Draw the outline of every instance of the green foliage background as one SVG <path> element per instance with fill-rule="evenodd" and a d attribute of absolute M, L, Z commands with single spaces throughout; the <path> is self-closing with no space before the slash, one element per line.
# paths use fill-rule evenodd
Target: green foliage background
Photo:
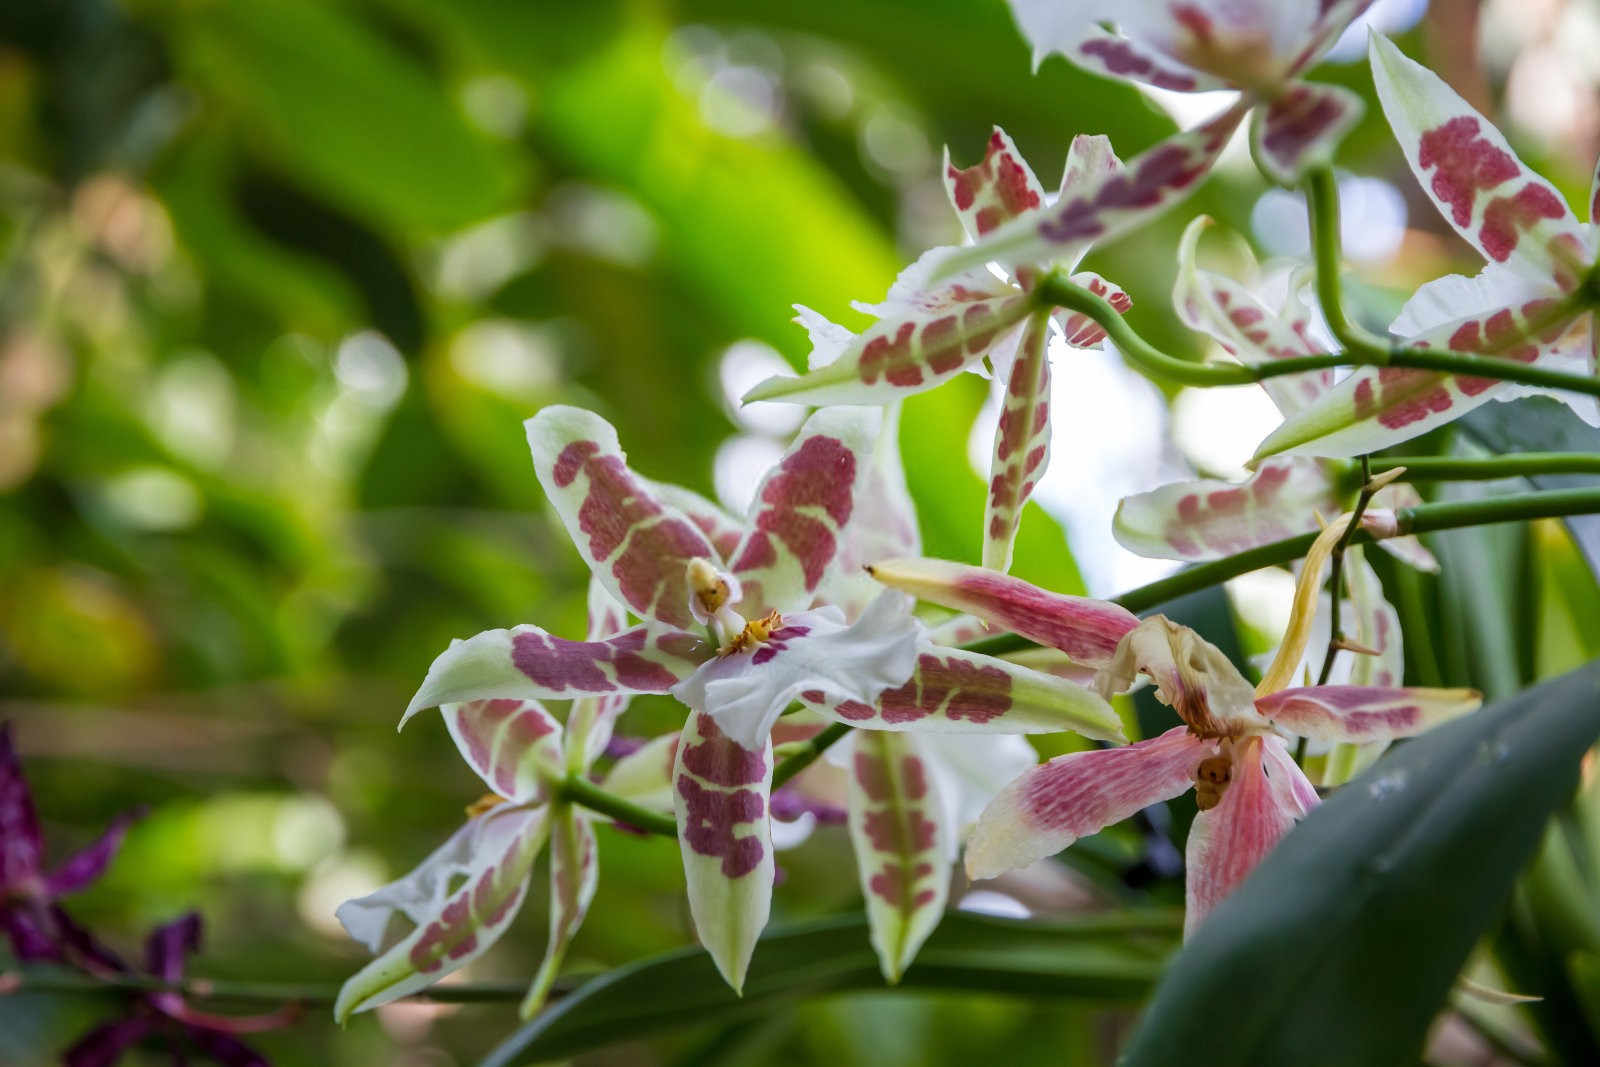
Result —
<path fill-rule="evenodd" d="M 1037 74 L 1001 0 L 521 3 L 406 0 L 62 0 L 6 7 L 0 28 L 0 718 L 14 720 L 56 854 L 82 843 L 108 815 L 140 802 L 152 805 L 107 879 L 78 902 L 81 917 L 129 948 L 150 924 L 199 906 L 210 931 L 195 971 L 214 977 L 337 983 L 363 959 L 327 915 L 347 892 L 406 870 L 452 830 L 477 790 L 438 722 L 426 716 L 397 736 L 398 713 L 431 659 L 451 638 L 521 621 L 581 632 L 585 575 L 531 478 L 519 422 L 546 402 L 587 404 L 615 422 L 641 470 L 709 493 L 713 452 L 735 429 L 717 383 L 717 360 L 731 342 L 756 338 L 798 365 L 807 350 L 791 302 L 857 325 L 849 300 L 875 300 L 921 244 L 957 240 L 955 220 L 926 199 L 942 143 L 959 162 L 976 159 L 992 124 L 1005 126 L 1050 185 L 1074 133 L 1107 132 L 1125 158 L 1174 127 L 1135 92 L 1050 61 Z M 595 1055 L 594 1063 L 1106 1063 L 1132 1017 L 1124 1006 L 948 994 L 842 997 L 780 1006 L 756 1022 L 703 1026 Z M 1498 696 L 1591 657 L 1599 631 L 1590 575 L 1564 531 L 1552 525 L 1439 538 L 1447 583 L 1414 588 L 1413 617 L 1446 620 L 1417 681 L 1476 681 Z M 602 830 L 602 886 L 568 969 L 592 973 L 690 941 L 675 845 Z M 506 1006 L 404 1010 L 338 1030 L 322 1015 L 257 1042 L 278 1064 L 472 1063 L 514 1024 Z M 975 561 L 983 489 L 964 447 L 984 386 L 970 378 L 910 403 L 902 438 L 929 553 Z M 1199 210 L 1243 230 L 1260 182 L 1224 174 L 1160 225 L 1096 254 L 1087 265 L 1129 286 L 1139 329 L 1174 352 L 1198 352 L 1166 310 L 1177 229 Z M 828 833 L 786 860 L 776 915 L 789 920 L 850 911 L 858 895 L 843 834 Z M 0 997 L 0 1062 L 45 1063 L 106 1006 L 104 1000 Z M 707 79 L 720 59 L 768 68 L 781 99 L 778 124 L 738 137 L 706 124 Z M 1038 509 L 1024 525 L 1015 572 L 1063 592 L 1083 589 L 1061 529 Z M 541 899 L 473 976 L 525 977 L 543 944 Z M 1348 166 L 1398 177 L 1399 164 L 1374 105 L 1349 144 Z M 623 729 L 644 735 L 677 726 L 673 704 L 641 700 Z M 1489 579 L 1452 583 L 1447 569 L 1475 557 L 1515 561 Z M 911 136 L 910 170 L 874 161 L 871 140 Z M 1132 831 L 1084 853 L 1123 863 L 1140 848 Z M 1171 875 L 1122 895 L 1159 904 L 1179 899 Z M 1322 73 L 1372 94 L 1356 65 Z"/>

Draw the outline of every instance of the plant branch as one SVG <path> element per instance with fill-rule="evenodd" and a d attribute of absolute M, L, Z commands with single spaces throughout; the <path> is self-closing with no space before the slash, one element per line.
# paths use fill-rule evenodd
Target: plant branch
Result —
<path fill-rule="evenodd" d="M 771 787 L 775 791 L 806 768 L 825 751 L 851 731 L 849 724 L 835 722 L 831 724 L 806 741 L 798 742 L 794 750 L 775 767 Z"/>
<path fill-rule="evenodd" d="M 36 993 L 81 994 L 146 994 L 177 993 L 188 999 L 204 1001 L 218 1000 L 262 1004 L 333 1005 L 340 989 L 337 985 L 193 979 L 173 984 L 150 976 L 131 974 L 92 975 L 53 968 L 26 967 L 18 971 L 0 972 L 0 996 Z M 526 994 L 526 982 L 441 983 L 407 996 L 408 1000 L 447 1003 L 518 1001 Z"/>
<path fill-rule="evenodd" d="M 562 799 L 611 817 L 618 822 L 643 832 L 675 837 L 678 831 L 673 816 L 647 809 L 612 793 L 579 775 L 570 775 L 560 786 L 559 795 Z"/>
<path fill-rule="evenodd" d="M 1551 474 L 1600 474 L 1600 453 L 1533 452 L 1478 458 L 1465 458 L 1449 456 L 1428 456 L 1424 457 L 1392 456 L 1376 457 L 1371 460 L 1371 470 L 1377 475 L 1398 467 L 1405 467 L 1407 481 L 1468 481 Z"/>

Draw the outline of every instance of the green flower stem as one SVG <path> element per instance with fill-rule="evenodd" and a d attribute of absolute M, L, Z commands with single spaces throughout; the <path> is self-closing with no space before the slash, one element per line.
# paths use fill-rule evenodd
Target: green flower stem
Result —
<path fill-rule="evenodd" d="M 1585 488 L 1541 491 L 1489 499 L 1439 502 L 1396 510 L 1397 534 L 1420 534 L 1477 525 L 1600 512 L 1600 489 Z M 1232 556 L 1197 564 L 1170 576 L 1108 599 L 1138 614 L 1176 598 L 1209 587 L 1260 568 L 1283 564 L 1303 556 L 1317 537 L 1313 532 L 1259 546 Z M 1035 647 L 1035 643 L 1011 633 L 963 646 L 970 651 L 996 656 Z M 1358 530 L 1351 539 L 1351 544 L 1365 544 L 1375 540 L 1368 530 Z"/>
<path fill-rule="evenodd" d="M 673 837 L 677 835 L 676 823 L 672 816 L 644 808 L 605 790 L 582 776 L 571 775 L 561 783 L 558 796 L 566 801 L 612 817 L 616 821 L 642 831 Z"/>
<path fill-rule="evenodd" d="M 799 747 L 775 766 L 771 788 L 776 790 L 806 768 L 828 748 L 849 733 L 852 728 L 844 723 L 832 723 L 807 741 L 798 743 L 805 747 Z"/>
<path fill-rule="evenodd" d="M 18 971 L 0 972 L 0 995 L 38 993 L 124 995 L 176 992 L 191 1000 L 281 1005 L 330 1006 L 337 1000 L 338 985 L 193 979 L 171 984 L 150 976 L 130 974 L 95 975 L 49 967 L 29 967 Z M 527 982 L 442 983 L 409 995 L 406 1000 L 446 1003 L 461 1003 L 520 1000 L 526 994 Z"/>
<path fill-rule="evenodd" d="M 1405 467 L 1407 481 L 1468 481 L 1551 474 L 1600 474 L 1600 453 L 1536 452 L 1477 458 L 1423 456 L 1419 457 L 1395 456 L 1374 457 L 1370 462 L 1374 475 L 1399 467 Z"/>

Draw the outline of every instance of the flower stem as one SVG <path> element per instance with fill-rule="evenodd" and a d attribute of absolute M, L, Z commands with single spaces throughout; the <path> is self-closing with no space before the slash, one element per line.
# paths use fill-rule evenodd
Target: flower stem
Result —
<path fill-rule="evenodd" d="M 1448 456 L 1388 456 L 1373 458 L 1370 463 L 1373 473 L 1380 474 L 1397 467 L 1405 467 L 1407 481 L 1468 481 L 1551 474 L 1600 474 L 1600 453 L 1532 452 L 1509 455 L 1475 458 L 1467 458 Z"/>
<path fill-rule="evenodd" d="M 142 994 L 177 993 L 190 1000 L 217 1000 L 269 1004 L 331 1005 L 337 1000 L 338 985 L 192 979 L 172 984 L 150 976 L 120 973 L 92 975 L 58 969 L 28 967 L 18 971 L 0 973 L 0 996 L 39 993 L 94 994 Z M 409 995 L 406 999 L 442 1003 L 461 1003 L 520 1000 L 526 993 L 526 982 L 441 983 Z"/>
<path fill-rule="evenodd" d="M 618 822 L 641 831 L 667 836 L 677 836 L 676 822 L 672 816 L 644 808 L 605 790 L 582 776 L 572 774 L 560 785 L 559 794 L 561 799 L 609 816 Z"/>
<path fill-rule="evenodd" d="M 831 724 L 808 740 L 797 744 L 805 747 L 799 747 L 775 767 L 771 789 L 776 790 L 806 768 L 826 750 L 852 730 L 848 724 L 835 722 Z"/>
<path fill-rule="evenodd" d="M 1331 556 L 1329 587 L 1331 592 L 1330 627 L 1329 640 L 1316 685 L 1321 686 L 1327 684 L 1340 644 L 1344 638 L 1341 629 L 1341 616 L 1343 566 L 1345 553 L 1375 490 L 1371 478 L 1370 461 L 1364 454 L 1361 458 L 1363 483 L 1344 534 L 1334 546 Z M 1303 759 L 1306 738 L 1302 737 L 1297 759 Z"/>

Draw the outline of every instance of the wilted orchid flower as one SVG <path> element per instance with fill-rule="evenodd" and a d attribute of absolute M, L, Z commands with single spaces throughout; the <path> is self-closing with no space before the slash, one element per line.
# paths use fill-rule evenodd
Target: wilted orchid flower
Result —
<path fill-rule="evenodd" d="M 1114 605 L 1053 594 L 1011 577 L 935 560 L 887 561 L 873 569 L 880 580 L 1059 648 L 1080 663 L 1099 667 L 1099 687 L 1107 694 L 1128 691 L 1143 674 L 1155 682 L 1157 698 L 1175 709 L 1183 725 L 1125 747 L 1070 753 L 1042 764 L 1007 786 L 985 810 L 967 846 L 966 866 L 972 878 L 986 878 L 1029 864 L 1142 809 L 1196 787 L 1201 810 L 1189 837 L 1186 929 L 1192 929 L 1318 800 L 1314 788 L 1290 756 L 1283 734 L 1329 741 L 1365 742 L 1405 737 L 1476 707 L 1480 697 L 1470 690 L 1345 686 L 1278 688 L 1275 669 L 1264 680 L 1261 696 L 1214 645 L 1160 615 L 1138 622 Z M 1302 628 L 1283 657 L 1297 663 L 1307 638 Z M 1320 571 L 1321 556 L 1307 570 Z"/>
<path fill-rule="evenodd" d="M 813 347 L 807 375 L 773 377 L 753 388 L 744 400 L 783 400 L 806 403 L 882 403 L 929 389 L 989 360 L 1004 386 L 1003 412 L 995 436 L 983 554 L 986 566 L 1007 569 L 1021 510 L 1048 463 L 1049 338 L 1055 330 L 1074 348 L 1089 348 L 1104 341 L 1104 330 L 1082 313 L 1038 308 L 1027 298 L 1039 276 L 1048 270 L 1074 271 L 1089 246 L 1085 244 L 1031 263 L 1015 264 L 1008 277 L 998 277 L 980 264 L 946 281 L 933 281 L 932 270 L 952 250 L 935 248 L 901 273 L 882 305 L 855 305 L 879 321 L 856 336 L 801 306 L 798 319 L 810 331 Z M 996 127 L 980 162 L 962 170 L 944 159 L 945 191 L 970 241 L 979 241 L 1005 224 L 1045 208 L 1050 201 L 1036 176 L 1005 132 Z M 1078 136 L 1069 149 L 1057 201 L 1123 169 L 1105 136 Z M 1080 272 L 1069 279 L 1108 300 L 1120 313 L 1132 304 L 1125 292 L 1092 272 Z"/>
<path fill-rule="evenodd" d="M 598 881 L 597 845 L 590 821 L 599 817 L 559 796 L 562 779 L 587 776 L 595 760 L 606 751 L 616 719 L 626 707 L 629 697 L 610 694 L 574 699 L 564 728 L 537 700 L 494 699 L 447 705 L 440 710 L 462 757 L 491 791 L 469 807 L 469 822 L 413 871 L 367 896 L 344 903 L 336 913 L 351 935 L 375 952 L 382 950 L 392 919 L 403 915 L 415 928 L 345 984 L 334 1011 L 340 1019 L 422 989 L 483 954 L 514 920 L 531 883 L 532 867 L 548 838 L 550 846 L 550 915 L 546 952 L 520 1009 L 525 1017 L 537 1011 L 547 997 L 569 944 L 584 920 Z M 646 806 L 669 809 L 670 803 L 646 794 L 659 753 L 646 747 L 617 759 L 605 783 L 616 795 Z M 607 639 L 626 627 L 626 613 L 603 587 L 591 581 L 587 627 L 591 641 Z"/>
<path fill-rule="evenodd" d="M 13 745 L 10 723 L 0 725 L 0 923 L 19 961 L 51 960 L 97 970 L 118 971 L 123 964 L 72 919 L 56 901 L 87 887 L 101 876 L 120 847 L 128 827 L 139 813 L 118 815 L 96 841 L 48 872 L 44 866 L 44 845 L 30 789 Z"/>
<path fill-rule="evenodd" d="M 1072 729 L 1094 736 L 1117 736 L 1121 728 L 1108 706 L 1094 693 L 998 660 L 930 644 L 898 595 L 880 595 L 851 622 L 834 603 L 818 603 L 825 588 L 847 597 L 859 574 L 837 570 L 848 562 L 843 533 L 864 498 L 883 414 L 866 408 L 824 409 L 811 417 L 778 465 L 759 485 L 748 522 L 740 525 L 684 490 L 663 491 L 629 470 L 612 427 L 592 412 L 551 406 L 526 423 L 537 475 L 597 581 L 643 622 L 605 640 L 571 642 L 529 625 L 490 631 L 456 643 L 436 660 L 406 715 L 435 704 L 671 692 L 691 708 L 677 751 L 673 798 L 696 933 L 736 989 L 769 911 L 773 877 L 768 800 L 773 764 L 769 734 L 774 720 L 797 698 L 832 719 L 872 729 L 1013 732 Z"/>
<path fill-rule="evenodd" d="M 239 1040 L 239 1035 L 269 1031 L 292 1023 L 301 1013 L 296 1005 L 266 1015 L 242 1017 L 210 1014 L 191 1007 L 180 992 L 155 992 L 136 997 L 126 1017 L 103 1024 L 90 1031 L 63 1054 L 64 1067 L 110 1067 L 141 1042 L 152 1039 L 152 1045 L 170 1052 L 172 1062 L 179 1067 L 191 1062 L 194 1054 L 225 1067 L 268 1067 L 268 1060 Z M 192 912 L 157 928 L 147 937 L 145 967 L 147 974 L 171 985 L 184 979 L 185 957 L 199 949 L 203 925 L 199 913 Z"/>
<path fill-rule="evenodd" d="M 1210 479 L 1174 483 L 1121 500 L 1113 521 L 1114 536 L 1125 548 L 1148 557 L 1195 561 L 1218 558 L 1320 528 L 1323 523 L 1346 510 L 1359 487 L 1348 464 L 1296 455 L 1267 459 L 1241 485 Z M 1325 353 L 1332 349 L 1309 309 L 1300 302 L 1296 276 L 1289 279 L 1285 301 L 1275 309 L 1260 289 L 1196 264 L 1197 241 L 1211 220 L 1203 216 L 1190 223 L 1180 244 L 1173 302 L 1180 319 L 1191 328 L 1209 335 L 1228 353 L 1247 365 Z M 1334 384 L 1331 369 L 1265 379 L 1261 384 L 1284 417 L 1291 418 L 1322 398 Z M 1380 540 L 1381 547 L 1420 570 L 1437 571 L 1437 562 L 1415 537 L 1406 536 Z M 1373 496 L 1374 512 L 1421 504 L 1420 496 L 1407 484 L 1391 481 Z"/>
<path fill-rule="evenodd" d="M 1595 223 L 1600 213 L 1600 169 L 1590 191 L 1590 223 L 1579 223 L 1558 191 L 1516 157 L 1501 134 L 1432 72 L 1404 56 L 1389 40 L 1374 34 L 1370 45 L 1372 73 L 1386 116 L 1418 180 L 1453 227 L 1488 263 L 1476 277 L 1447 276 L 1420 287 L 1391 326 L 1394 333 L 1411 346 L 1480 353 L 1559 370 L 1594 373 L 1599 338 L 1594 326 L 1594 309 L 1600 302 L 1593 266 L 1600 243 Z M 1256 459 L 1282 453 L 1348 457 L 1389 447 L 1453 420 L 1492 399 L 1506 400 L 1543 390 L 1497 380 L 1394 367 L 1361 367 L 1289 419 L 1259 446 Z M 1591 425 L 1600 425 L 1594 398 L 1553 392 Z"/>
<path fill-rule="evenodd" d="M 1258 103 L 1250 132 L 1256 157 L 1275 179 L 1288 184 L 1297 180 L 1308 167 L 1330 161 L 1337 143 L 1359 119 L 1363 108 L 1359 96 L 1340 87 L 1303 82 L 1299 77 L 1319 60 L 1373 0 L 1335 0 L 1321 3 L 1267 0 L 1009 0 L 1021 29 L 1032 46 L 1036 64 L 1057 51 L 1076 65 L 1094 73 L 1177 92 L 1235 89 L 1243 92 L 1246 103 Z M 1101 22 L 1115 23 L 1118 33 L 1103 29 Z"/>

